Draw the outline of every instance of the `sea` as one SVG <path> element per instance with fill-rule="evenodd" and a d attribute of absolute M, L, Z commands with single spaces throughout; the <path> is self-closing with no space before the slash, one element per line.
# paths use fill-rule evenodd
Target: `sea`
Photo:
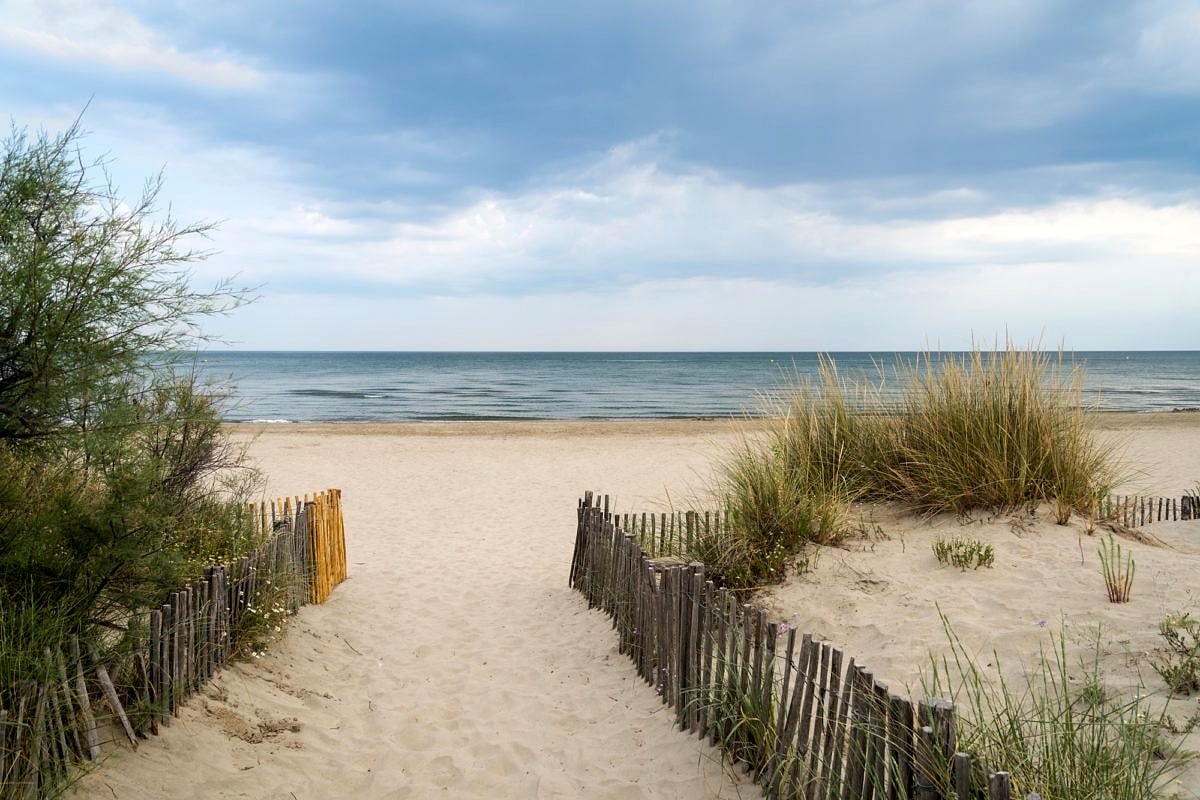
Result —
<path fill-rule="evenodd" d="M 280 423 L 317 422 L 719 418 L 770 413 L 770 398 L 799 381 L 816 378 L 822 355 L 835 361 L 840 375 L 860 377 L 882 386 L 885 397 L 892 388 L 891 372 L 898 362 L 912 362 L 919 354 L 900 352 L 777 352 L 308 352 L 208 351 L 194 356 L 199 374 L 228 394 L 224 417 L 231 421 Z M 1200 409 L 1200 351 L 1064 352 L 1063 365 L 1084 370 L 1084 402 L 1099 409 L 1143 412 Z M 934 359 L 956 357 L 955 353 L 936 353 Z"/>

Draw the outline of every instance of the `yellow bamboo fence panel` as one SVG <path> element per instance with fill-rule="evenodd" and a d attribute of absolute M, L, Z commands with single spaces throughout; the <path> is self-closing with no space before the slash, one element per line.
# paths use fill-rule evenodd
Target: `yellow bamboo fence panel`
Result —
<path fill-rule="evenodd" d="M 345 548 L 345 536 L 340 489 L 331 489 L 312 495 L 281 498 L 247 504 L 247 513 L 263 539 L 269 538 L 279 525 L 287 525 L 308 536 L 307 548 L 311 565 L 309 573 L 308 600 L 313 603 L 323 603 L 335 587 L 345 580 L 347 574 Z"/>
<path fill-rule="evenodd" d="M 310 589 L 310 602 L 321 603 L 325 601 L 334 588 L 346 578 L 345 538 L 340 489 L 331 489 L 313 496 L 312 502 L 305 504 L 313 567 Z"/>

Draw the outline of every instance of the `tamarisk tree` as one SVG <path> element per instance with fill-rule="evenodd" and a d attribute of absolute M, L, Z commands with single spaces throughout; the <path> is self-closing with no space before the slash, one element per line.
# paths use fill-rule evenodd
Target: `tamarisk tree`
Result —
<path fill-rule="evenodd" d="M 245 526 L 239 523 L 237 500 L 244 499 L 249 484 L 234 485 L 231 475 L 253 475 L 222 429 L 219 399 L 177 361 L 205 341 L 199 322 L 244 303 L 247 295 L 224 282 L 207 291 L 193 289 L 189 267 L 208 255 L 191 244 L 208 236 L 210 224 L 180 225 L 158 208 L 161 175 L 146 182 L 136 201 L 121 200 L 102 161 L 83 158 L 78 122 L 58 136 L 13 129 L 0 154 L 0 635 L 16 653 L 20 642 L 40 654 L 38 633 L 52 620 L 54 630 L 124 629 L 146 608 L 160 603 L 163 591 L 215 558 L 228 558 L 245 546 Z M 0 678 L 10 674 L 0 653 Z"/>
<path fill-rule="evenodd" d="M 58 136 L 14 130 L 6 142 L 0 167 L 0 441 L 40 440 L 89 426 L 107 403 L 128 393 L 132 376 L 145 374 L 147 356 L 194 348 L 203 337 L 197 326 L 198 319 L 231 309 L 242 302 L 245 295 L 223 284 L 208 292 L 192 289 L 187 267 L 208 255 L 189 244 L 207 236 L 210 224 L 180 225 L 156 208 L 162 183 L 161 175 L 147 181 L 138 199 L 128 205 L 117 196 L 102 161 L 85 162 L 78 145 L 81 133 L 77 123 Z"/>

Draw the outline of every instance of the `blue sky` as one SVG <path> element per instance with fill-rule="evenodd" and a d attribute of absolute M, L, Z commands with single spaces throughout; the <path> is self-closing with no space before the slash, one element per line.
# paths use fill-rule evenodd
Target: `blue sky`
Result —
<path fill-rule="evenodd" d="M 149 174 L 165 171 L 164 195 L 178 219 L 220 222 L 193 280 L 202 286 L 228 275 L 261 288 L 259 301 L 207 327 L 244 349 L 909 349 L 925 345 L 957 347 L 999 335 L 1081 349 L 1200 348 L 1200 6 L 1193 2 L 853 2 L 559 2 L 486 0 L 334 3 L 298 1 L 0 0 L 0 105 L 18 126 L 60 131 L 83 109 L 88 154 L 110 154 L 112 176 L 131 199 Z"/>

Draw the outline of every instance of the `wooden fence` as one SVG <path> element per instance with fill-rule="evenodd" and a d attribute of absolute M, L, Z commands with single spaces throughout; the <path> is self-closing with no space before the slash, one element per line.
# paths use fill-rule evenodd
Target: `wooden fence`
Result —
<path fill-rule="evenodd" d="M 1184 495 L 1179 498 L 1167 497 L 1110 495 L 1101 502 L 1098 511 L 1099 519 L 1110 519 L 1127 527 L 1140 527 L 1154 522 L 1186 520 L 1200 520 L 1200 497 L 1193 495 Z"/>
<path fill-rule="evenodd" d="M 670 512 L 614 515 L 614 522 L 624 531 L 634 534 L 645 552 L 652 558 L 685 558 L 695 552 L 694 544 L 729 523 L 725 512 L 696 512 L 674 511 Z M 1194 520 L 1200 522 L 1200 496 L 1186 495 L 1179 498 L 1135 495 L 1109 495 L 1099 502 L 1096 515 L 1102 520 L 1110 520 L 1131 528 L 1164 521 Z"/>
<path fill-rule="evenodd" d="M 819 642 L 737 600 L 733 593 L 717 586 L 703 564 L 672 561 L 704 525 L 724 524 L 723 515 L 686 513 L 650 521 L 647 516 L 617 517 L 589 491 L 579 503 L 576 541 L 570 576 L 571 585 L 612 618 L 621 652 L 631 658 L 639 674 L 675 712 L 680 727 L 720 746 L 733 761 L 746 764 L 769 799 L 841 800 L 960 799 L 1011 800 L 1010 774 L 991 770 L 957 749 L 954 708 L 947 700 L 923 700 L 917 704 L 888 690 L 867 668 L 826 642 Z"/>
<path fill-rule="evenodd" d="M 76 636 L 43 653 L 43 680 L 0 689 L 0 799 L 36 798 L 68 782 L 73 764 L 99 757 L 102 742 L 123 739 L 136 750 L 139 740 L 169 724 L 186 700 L 201 689 L 253 631 L 254 615 L 296 613 L 304 603 L 321 603 L 345 576 L 344 532 L 339 489 L 313 496 L 252 505 L 249 509 L 264 541 L 256 550 L 231 563 L 209 566 L 199 579 L 168 594 L 161 606 L 147 613 L 145 641 L 107 663 L 94 648 L 83 648 Z M 275 605 L 269 611 L 261 606 L 269 601 Z"/>

